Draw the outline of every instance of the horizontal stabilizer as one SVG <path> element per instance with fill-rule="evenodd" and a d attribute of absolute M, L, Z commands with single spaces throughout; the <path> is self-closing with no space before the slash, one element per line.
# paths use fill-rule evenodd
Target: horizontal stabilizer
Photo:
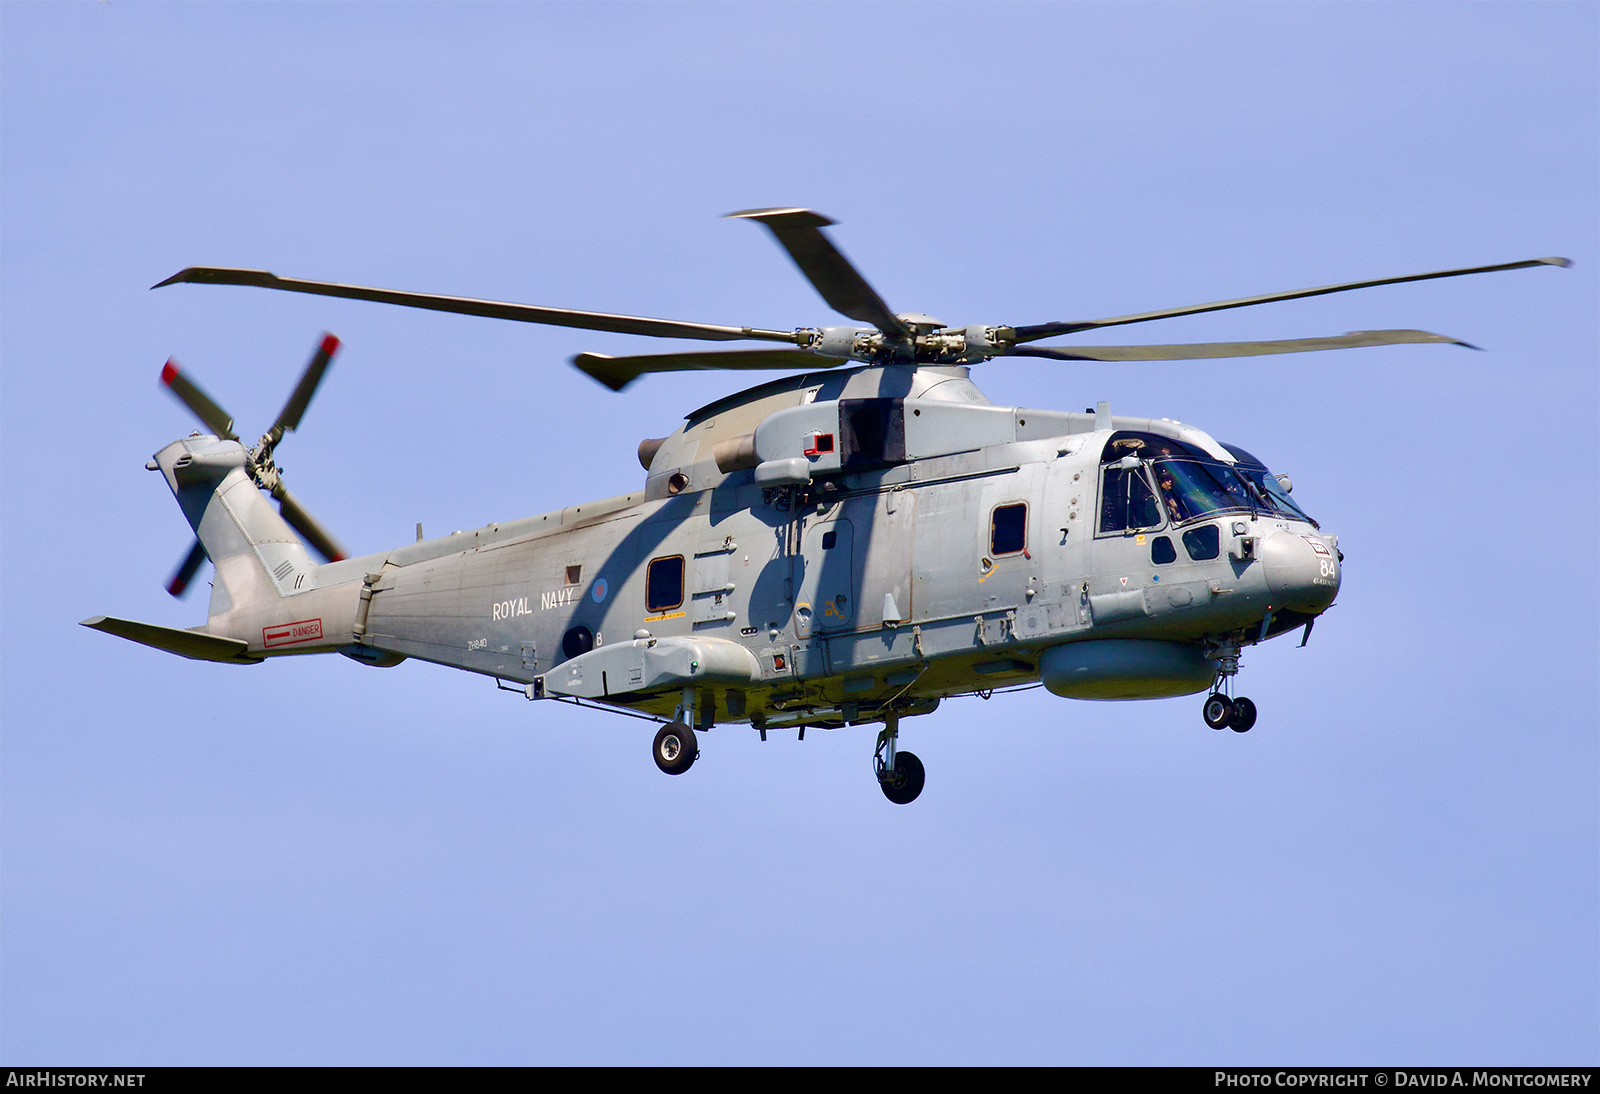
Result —
<path fill-rule="evenodd" d="M 258 663 L 264 658 L 248 653 L 248 644 L 244 641 L 197 631 L 179 629 L 103 616 L 96 616 L 83 621 L 81 625 L 187 658 L 207 661 L 246 664 Z"/>

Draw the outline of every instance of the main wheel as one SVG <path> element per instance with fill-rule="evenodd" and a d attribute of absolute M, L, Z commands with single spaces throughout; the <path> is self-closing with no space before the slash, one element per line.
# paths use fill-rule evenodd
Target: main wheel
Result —
<path fill-rule="evenodd" d="M 920 795 L 925 783 L 925 769 L 919 758 L 912 752 L 900 751 L 895 754 L 895 771 L 879 781 L 884 794 L 893 803 L 902 805 L 911 803 Z"/>
<path fill-rule="evenodd" d="M 1203 717 L 1207 725 L 1214 729 L 1220 730 L 1230 724 L 1236 713 L 1236 704 L 1221 693 L 1212 693 L 1205 702 L 1203 709 Z"/>
<path fill-rule="evenodd" d="M 670 775 L 682 774 L 690 768 L 698 756 L 698 744 L 693 730 L 682 722 L 673 722 L 663 727 L 656 735 L 653 748 L 654 759 L 661 771 Z"/>
<path fill-rule="evenodd" d="M 1233 700 L 1234 712 L 1228 723 L 1229 728 L 1240 734 L 1249 731 L 1255 723 L 1257 715 L 1256 705 L 1250 699 L 1243 697 L 1237 697 Z"/>

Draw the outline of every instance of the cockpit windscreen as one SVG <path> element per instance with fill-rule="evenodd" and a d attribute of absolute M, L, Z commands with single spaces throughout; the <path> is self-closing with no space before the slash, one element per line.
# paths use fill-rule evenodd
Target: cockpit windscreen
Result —
<path fill-rule="evenodd" d="M 1230 465 L 1196 448 L 1173 439 L 1150 434 L 1119 432 L 1110 439 L 1102 456 L 1103 464 L 1117 465 L 1132 455 L 1141 462 L 1141 467 L 1106 466 L 1102 473 L 1101 533 L 1156 526 L 1165 519 L 1177 524 L 1225 511 L 1245 510 L 1316 523 L 1293 502 L 1282 485 L 1258 459 L 1241 449 L 1224 445 L 1237 462 Z M 1155 488 L 1153 494 L 1144 480 L 1146 469 Z M 1154 514 L 1147 510 L 1152 502 L 1160 508 Z"/>

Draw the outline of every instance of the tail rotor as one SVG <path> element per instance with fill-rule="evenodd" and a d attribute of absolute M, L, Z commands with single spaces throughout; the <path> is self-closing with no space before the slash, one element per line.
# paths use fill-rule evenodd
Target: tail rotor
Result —
<path fill-rule="evenodd" d="M 187 555 L 176 570 L 166 586 L 168 593 L 176 598 L 181 598 L 185 593 L 190 583 L 202 564 L 207 558 L 207 554 L 202 544 L 196 539 Z"/>
<path fill-rule="evenodd" d="M 277 501 L 282 518 L 324 559 L 331 562 L 344 559 L 347 554 L 336 538 L 287 490 L 273 454 L 286 433 L 295 431 L 341 344 L 337 336 L 325 334 L 274 423 L 247 453 L 246 468 L 255 484 Z M 191 378 L 183 372 L 175 359 L 169 359 L 161 372 L 161 383 L 213 433 L 222 439 L 238 441 L 232 417 Z M 167 591 L 175 597 L 183 596 L 207 554 L 198 539 L 167 584 Z"/>

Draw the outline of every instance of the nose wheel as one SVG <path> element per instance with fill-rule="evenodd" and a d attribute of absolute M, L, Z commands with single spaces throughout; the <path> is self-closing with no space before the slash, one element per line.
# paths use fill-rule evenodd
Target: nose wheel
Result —
<path fill-rule="evenodd" d="M 1232 679 L 1238 672 L 1239 651 L 1237 646 L 1226 646 L 1218 649 L 1214 656 L 1218 663 L 1218 676 L 1213 691 L 1208 697 L 1203 707 L 1203 720 L 1213 729 L 1229 728 L 1238 733 L 1248 732 L 1254 725 L 1257 717 L 1257 708 L 1249 698 L 1231 696 Z"/>
<path fill-rule="evenodd" d="M 1228 697 L 1220 693 L 1212 693 L 1205 702 L 1203 709 L 1203 718 L 1207 725 L 1214 729 L 1221 729 L 1227 726 L 1235 712 L 1234 704 Z"/>
<path fill-rule="evenodd" d="M 1216 730 L 1229 728 L 1239 733 L 1248 732 L 1256 722 L 1257 710 L 1253 701 L 1246 697 L 1231 698 L 1219 692 L 1213 692 L 1203 706 L 1203 717 L 1207 725 Z"/>

